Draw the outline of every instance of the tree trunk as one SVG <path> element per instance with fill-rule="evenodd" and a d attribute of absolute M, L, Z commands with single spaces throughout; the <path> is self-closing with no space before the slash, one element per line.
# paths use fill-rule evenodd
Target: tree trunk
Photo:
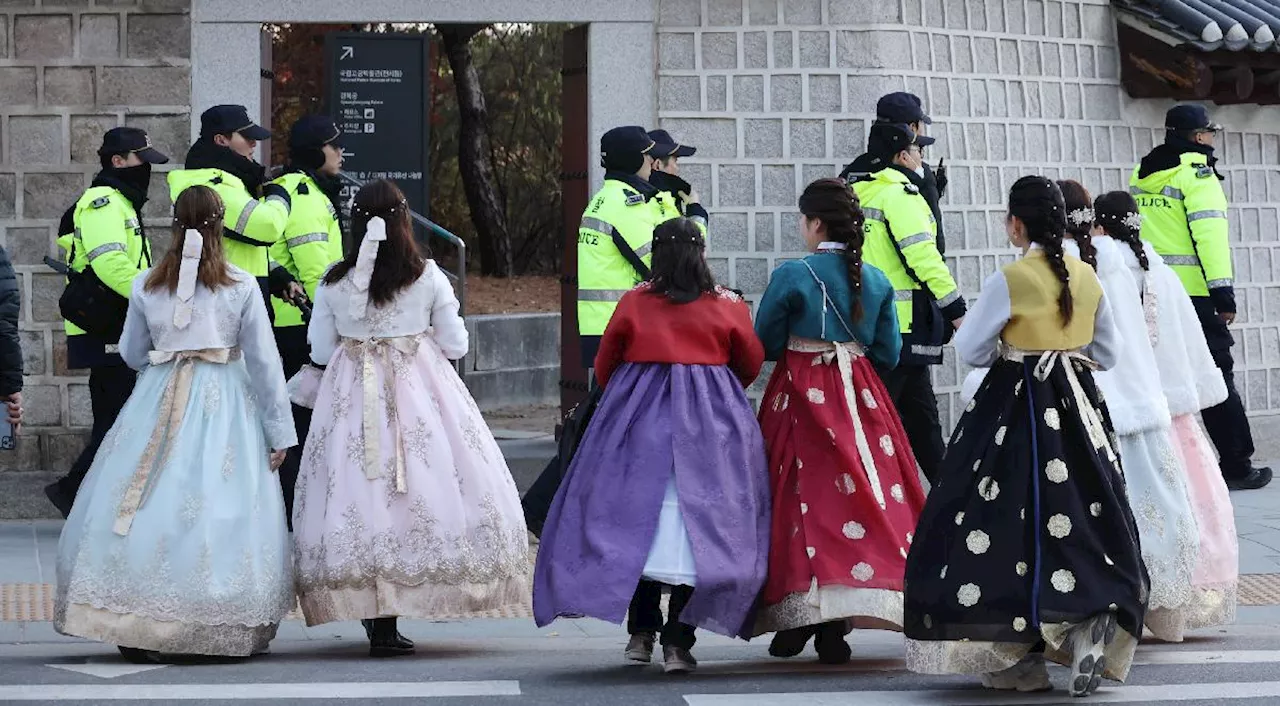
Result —
<path fill-rule="evenodd" d="M 458 163 L 473 224 L 478 234 L 482 275 L 510 277 L 513 272 L 511 237 L 506 224 L 505 209 L 497 189 L 493 163 L 486 145 L 489 138 L 487 108 L 482 88 L 469 43 L 471 39 L 487 26 L 474 24 L 437 25 L 443 39 L 444 49 L 454 77 L 460 116 Z"/>

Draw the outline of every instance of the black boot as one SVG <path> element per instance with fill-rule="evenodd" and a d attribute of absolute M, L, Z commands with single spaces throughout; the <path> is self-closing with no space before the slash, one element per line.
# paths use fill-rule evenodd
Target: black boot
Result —
<path fill-rule="evenodd" d="M 846 621 L 842 620 L 825 623 L 819 626 L 815 640 L 815 646 L 820 663 L 835 665 L 847 663 L 851 657 L 851 649 L 845 638 L 849 631 Z"/>
<path fill-rule="evenodd" d="M 370 635 L 370 656 L 378 658 L 385 657 L 392 657 L 413 654 L 415 645 L 397 632 L 397 618 L 392 617 L 369 620 L 366 628 Z"/>
<path fill-rule="evenodd" d="M 788 658 L 797 656 L 804 650 L 808 642 L 817 632 L 817 626 L 806 626 L 798 628 L 779 631 L 773 637 L 768 650 L 770 656 Z"/>
<path fill-rule="evenodd" d="M 368 639 L 373 640 L 373 632 L 374 620 L 370 619 L 362 619 L 361 623 L 365 630 Z M 397 641 L 403 645 L 411 648 L 416 645 L 412 641 L 397 630 L 396 635 Z"/>

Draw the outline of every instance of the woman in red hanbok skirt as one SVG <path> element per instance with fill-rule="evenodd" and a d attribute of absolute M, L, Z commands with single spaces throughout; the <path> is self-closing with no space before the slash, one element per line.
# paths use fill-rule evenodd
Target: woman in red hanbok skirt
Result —
<path fill-rule="evenodd" d="M 802 260 L 785 263 L 774 272 L 757 314 L 756 329 L 769 359 L 778 361 L 762 402 L 760 418 L 766 444 L 773 496 L 769 571 L 755 633 L 777 632 L 769 653 L 786 657 L 798 655 L 812 636 L 821 662 L 844 663 L 852 653 L 844 637 L 852 627 L 902 630 L 904 564 L 924 498 L 918 468 L 898 415 L 874 367 L 895 367 L 901 346 L 892 286 L 882 271 L 861 262 L 862 215 L 854 195 L 840 180 L 826 179 L 812 183 L 800 198 L 803 237 L 813 254 Z"/>

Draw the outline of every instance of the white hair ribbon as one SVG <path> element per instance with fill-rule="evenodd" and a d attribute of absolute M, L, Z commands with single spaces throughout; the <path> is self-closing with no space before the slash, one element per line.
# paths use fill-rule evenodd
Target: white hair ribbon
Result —
<path fill-rule="evenodd" d="M 186 229 L 182 246 L 182 254 L 176 291 L 178 301 L 175 307 L 173 322 L 176 328 L 185 329 L 190 323 L 192 316 L 192 300 L 194 295 L 198 270 L 203 248 L 203 235 L 196 229 Z"/>
<path fill-rule="evenodd" d="M 350 315 L 358 320 L 365 316 L 369 300 L 368 293 L 380 244 L 387 239 L 386 222 L 382 217 L 373 217 L 368 221 L 364 238 L 359 249 L 354 269 L 353 282 L 356 291 L 350 298 Z"/>

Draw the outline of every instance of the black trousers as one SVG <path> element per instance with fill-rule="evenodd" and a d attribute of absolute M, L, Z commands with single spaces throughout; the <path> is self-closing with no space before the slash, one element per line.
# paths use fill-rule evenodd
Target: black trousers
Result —
<path fill-rule="evenodd" d="M 312 410 L 292 404 L 292 411 L 299 444 L 288 451 L 285 461 L 277 471 L 285 504 L 288 527 L 292 532 L 292 515 L 296 484 L 305 440 L 311 423 Z M 307 326 L 293 326 L 273 329 L 279 352 L 281 356 L 286 379 L 290 378 L 300 370 L 303 365 L 309 362 L 310 351 L 306 336 Z"/>
<path fill-rule="evenodd" d="M 66 475 L 57 481 L 63 492 L 70 497 L 74 497 L 88 472 L 105 436 L 114 424 L 133 390 L 136 382 L 136 372 L 124 364 L 116 365 L 97 366 L 90 368 L 89 388 L 93 422 L 90 441 Z"/>
<path fill-rule="evenodd" d="M 630 605 L 628 616 L 628 632 L 632 635 L 647 633 L 661 633 L 660 641 L 663 646 L 691 649 L 696 642 L 695 627 L 679 622 L 680 615 L 692 594 L 693 586 L 672 586 L 668 609 L 668 615 L 665 622 L 661 613 L 660 602 L 664 584 L 643 579 L 639 583 Z"/>
<path fill-rule="evenodd" d="M 1211 354 L 1217 367 L 1222 371 L 1229 396 L 1224 402 L 1202 411 L 1202 418 L 1207 432 L 1219 454 L 1221 471 L 1225 478 L 1242 478 L 1251 472 L 1251 459 L 1255 451 L 1254 443 L 1243 403 L 1234 383 L 1234 362 L 1229 348 L 1211 349 Z"/>
<path fill-rule="evenodd" d="M 926 478 L 933 485 L 936 481 L 946 449 L 929 367 L 911 365 L 898 367 L 888 372 L 882 372 L 882 379 L 898 412 L 914 454 Z"/>

